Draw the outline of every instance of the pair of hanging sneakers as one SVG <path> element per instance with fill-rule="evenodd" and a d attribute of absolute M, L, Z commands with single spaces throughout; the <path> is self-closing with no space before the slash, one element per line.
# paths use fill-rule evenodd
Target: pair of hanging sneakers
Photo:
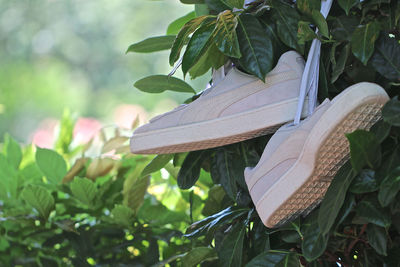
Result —
<path fill-rule="evenodd" d="M 131 152 L 141 154 L 160 154 L 181 152 L 204 149 L 230 144 L 267 134 L 274 133 L 267 145 L 258 164 L 253 168 L 246 168 L 244 173 L 247 186 L 260 218 L 267 227 L 276 227 L 303 214 L 306 214 L 319 204 L 337 171 L 349 159 L 349 146 L 345 134 L 358 129 L 369 129 L 380 117 L 380 110 L 388 99 L 386 92 L 378 85 L 364 82 L 353 85 L 342 92 L 332 100 L 327 99 L 310 114 L 305 104 L 302 113 L 303 120 L 298 124 L 289 123 L 295 115 L 299 100 L 299 90 L 304 67 L 304 60 L 297 52 L 290 51 L 283 54 L 274 69 L 266 75 L 265 83 L 250 75 L 241 72 L 235 68 L 231 69 L 223 79 L 203 93 L 198 99 L 187 105 L 182 105 L 174 110 L 154 118 L 147 124 L 136 129 L 131 139 Z"/>

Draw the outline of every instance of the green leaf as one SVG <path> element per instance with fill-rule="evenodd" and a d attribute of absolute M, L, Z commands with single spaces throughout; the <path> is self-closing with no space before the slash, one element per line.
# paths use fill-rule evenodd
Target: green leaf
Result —
<path fill-rule="evenodd" d="M 331 29 L 331 33 L 334 38 L 339 41 L 351 41 L 351 38 L 352 34 L 359 24 L 360 20 L 358 17 L 354 16 L 350 16 L 350 17 L 343 15 L 342 16 L 336 17 L 332 17 L 333 22 L 332 25 Z"/>
<path fill-rule="evenodd" d="M 313 220 L 309 226 L 306 229 L 303 234 L 303 238 L 301 246 L 303 254 L 306 260 L 310 262 L 318 258 L 323 254 L 326 249 L 329 237 L 329 235 L 322 232 L 319 227 L 317 220 Z"/>
<path fill-rule="evenodd" d="M 178 212 L 170 210 L 166 207 L 154 199 L 146 198 L 143 203 L 143 204 L 139 209 L 137 213 L 137 217 L 147 223 L 151 225 L 152 229 L 154 229 L 158 226 L 165 227 L 166 224 L 173 224 L 177 223 L 179 226 L 183 223 L 188 223 L 188 216 L 183 212 Z"/>
<path fill-rule="evenodd" d="M 349 189 L 349 191 L 356 194 L 360 194 L 373 192 L 377 190 L 378 188 L 378 184 L 376 179 L 375 178 L 375 173 L 373 170 L 365 169 L 367 170 L 362 170 L 360 174 L 356 176 L 356 177 L 351 185 Z"/>
<path fill-rule="evenodd" d="M 167 163 L 171 161 L 174 155 L 172 154 L 162 154 L 164 155 L 159 155 L 155 156 L 152 160 L 144 169 L 141 174 L 141 176 L 145 176 L 157 171 L 163 168 Z"/>
<path fill-rule="evenodd" d="M 340 76 L 343 72 L 345 68 L 346 63 L 350 53 L 350 48 L 351 48 L 349 44 L 348 44 L 344 46 L 340 53 L 339 58 L 336 63 L 336 64 L 333 65 L 333 68 L 331 76 L 331 83 L 334 83 Z"/>
<path fill-rule="evenodd" d="M 243 250 L 243 245 L 246 227 L 243 223 L 239 222 L 232 229 L 224 238 L 220 247 L 218 251 L 218 254 L 221 266 L 226 267 L 238 266 L 242 266 Z"/>
<path fill-rule="evenodd" d="M 127 175 L 125 182 L 124 180 L 122 195 L 123 193 L 123 205 L 130 207 L 133 211 L 137 211 L 143 203 L 145 194 L 150 183 L 150 176 L 144 176 L 140 175 L 141 171 L 141 167 L 136 167 L 135 171 Z"/>
<path fill-rule="evenodd" d="M 308 41 L 310 41 L 316 38 L 317 38 L 317 36 L 315 32 L 310 28 L 309 23 L 310 22 L 303 21 L 299 21 L 298 26 L 298 30 L 297 35 L 299 44 L 304 44 Z"/>
<path fill-rule="evenodd" d="M 400 167 L 398 167 L 392 171 L 381 183 L 379 188 L 378 199 L 381 205 L 384 207 L 388 206 L 390 203 L 394 201 L 397 194 L 400 190 Z"/>
<path fill-rule="evenodd" d="M 197 266 L 199 264 L 205 260 L 216 257 L 216 254 L 214 249 L 209 247 L 196 247 L 192 249 L 181 259 L 182 266 L 193 267 Z"/>
<path fill-rule="evenodd" d="M 232 8 L 228 6 L 228 5 L 223 2 L 226 0 L 205 0 L 205 2 L 209 8 L 210 9 L 214 11 L 218 14 L 219 13 L 225 10 L 230 9 Z"/>
<path fill-rule="evenodd" d="M 360 0 L 338 0 L 338 2 L 340 6 L 346 13 L 346 15 L 348 15 L 351 8 L 360 3 Z"/>
<path fill-rule="evenodd" d="M 244 179 L 244 169 L 243 158 L 239 157 L 239 155 L 235 153 L 235 151 L 226 147 L 222 148 L 218 148 L 214 156 L 211 164 L 212 164 L 211 174 L 213 179 L 218 181 L 222 186 L 227 194 L 232 200 L 236 200 L 237 190 L 238 192 L 237 183 L 243 188 L 247 188 Z"/>
<path fill-rule="evenodd" d="M 179 59 L 181 51 L 189 35 L 195 31 L 206 19 L 210 18 L 210 16 L 206 15 L 205 16 L 201 16 L 193 19 L 187 22 L 182 28 L 179 32 L 171 48 L 171 50 L 169 58 L 169 62 L 171 66 Z"/>
<path fill-rule="evenodd" d="M 398 96 L 395 96 L 395 97 L 386 103 L 382 110 L 382 114 L 384 121 L 392 125 L 396 126 L 400 126 L 400 101 L 398 100 Z"/>
<path fill-rule="evenodd" d="M 271 250 L 262 253 L 257 256 L 250 261 L 250 262 L 246 264 L 246 267 L 296 267 L 300 266 L 300 264 L 299 257 L 294 252 L 286 251 Z"/>
<path fill-rule="evenodd" d="M 36 161 L 38 166 L 45 176 L 47 177 L 48 181 L 55 184 L 60 182 L 67 172 L 67 168 L 66 163 L 63 157 L 56 152 L 48 149 L 42 149 L 38 147 L 36 153 Z"/>
<path fill-rule="evenodd" d="M 318 217 L 318 224 L 322 234 L 327 234 L 330 230 L 335 221 L 340 210 L 344 202 L 346 195 L 347 190 L 351 183 L 355 175 L 351 168 L 351 164 L 348 162 L 340 168 L 328 189 L 322 202 L 319 210 Z"/>
<path fill-rule="evenodd" d="M 18 169 L 22 159 L 22 151 L 20 146 L 9 134 L 5 134 L 4 139 L 4 153 L 9 163 L 14 169 Z"/>
<path fill-rule="evenodd" d="M 213 35 L 214 41 L 218 49 L 226 55 L 232 57 L 237 58 L 241 57 L 239 46 L 238 39 L 236 32 L 237 23 L 237 17 L 229 10 L 225 10 L 227 11 L 221 12 L 218 16 L 217 21 Z"/>
<path fill-rule="evenodd" d="M 39 212 L 40 216 L 47 220 L 48 217 L 50 213 L 54 208 L 54 199 L 48 190 L 42 187 L 34 185 L 28 184 L 23 190 L 21 194 L 22 199 L 24 200 L 31 206 Z"/>
<path fill-rule="evenodd" d="M 383 120 L 380 120 L 372 126 L 370 130 L 372 132 L 373 132 L 381 144 L 389 135 L 392 127 L 391 126 L 391 125 Z"/>
<path fill-rule="evenodd" d="M 71 189 L 73 195 L 83 203 L 89 206 L 90 206 L 94 205 L 94 201 L 96 197 L 98 191 L 94 183 L 90 180 L 86 178 L 75 177 L 73 181 L 72 181 L 70 185 Z"/>
<path fill-rule="evenodd" d="M 205 24 L 195 31 L 190 40 L 188 44 L 185 52 L 183 56 L 182 65 L 182 70 L 185 75 L 199 60 L 205 53 L 211 45 L 213 41 L 213 37 L 212 35 L 215 28 L 215 20 Z"/>
<path fill-rule="evenodd" d="M 327 23 L 323 15 L 317 10 L 313 10 L 312 13 L 312 17 L 314 22 L 317 26 L 320 33 L 324 36 L 328 38 L 329 38 L 329 32 Z"/>
<path fill-rule="evenodd" d="M 375 203 L 375 201 L 368 200 L 364 200 L 359 203 L 358 204 L 356 208 L 356 212 L 359 217 L 363 219 L 367 222 L 383 227 L 388 227 L 391 223 L 391 219 L 389 215 L 380 207 L 378 203 Z"/>
<path fill-rule="evenodd" d="M 321 5 L 321 1 L 319 0 L 297 0 L 296 2 L 297 8 L 300 12 L 311 17 L 312 15 L 312 11 L 315 10 L 320 10 Z"/>
<path fill-rule="evenodd" d="M 126 53 L 130 52 L 143 53 L 148 53 L 170 49 L 175 40 L 176 36 L 174 35 L 165 35 L 167 36 L 162 36 L 152 37 L 131 45 L 127 49 Z"/>
<path fill-rule="evenodd" d="M 137 81 L 134 85 L 135 87 L 144 92 L 151 93 L 159 93 L 163 92 L 167 90 L 179 92 L 195 93 L 194 89 L 188 84 L 184 81 L 180 79 L 166 75 L 153 75 L 141 79 Z"/>
<path fill-rule="evenodd" d="M 197 238 L 202 235 L 209 234 L 213 235 L 216 229 L 230 223 L 234 220 L 248 214 L 249 210 L 248 208 L 229 207 L 200 221 L 196 222 L 189 226 L 185 234 L 186 237 L 191 238 Z"/>
<path fill-rule="evenodd" d="M 201 150 L 199 151 L 194 151 L 189 153 L 186 157 L 178 174 L 178 178 L 177 181 L 179 188 L 184 189 L 189 189 L 195 184 L 199 177 L 200 173 L 201 164 L 203 163 L 205 155 L 207 154 L 205 150 Z"/>
<path fill-rule="evenodd" d="M 204 2 L 204 0 L 180 0 L 181 3 L 186 4 L 203 4 Z"/>
<path fill-rule="evenodd" d="M 400 45 L 398 41 L 394 38 L 389 37 L 388 33 L 381 33 L 381 34 L 375 45 L 375 51 L 371 58 L 370 62 L 374 69 L 386 78 L 393 81 L 399 81 L 400 77 Z"/>
<path fill-rule="evenodd" d="M 205 4 L 196 4 L 195 7 L 195 13 L 197 17 L 207 15 L 211 14 L 210 13 L 210 11 L 207 5 Z"/>
<path fill-rule="evenodd" d="M 265 79 L 265 75 L 272 69 L 274 56 L 273 46 L 271 36 L 267 35 L 260 22 L 254 16 L 247 14 L 243 14 L 238 17 L 238 23 L 237 32 L 240 49 L 242 56 L 239 61 L 241 66 L 247 71 L 264 81 Z"/>
<path fill-rule="evenodd" d="M 244 5 L 244 0 L 220 0 L 227 5 L 232 8 L 235 8 L 242 9 Z"/>
<path fill-rule="evenodd" d="M 358 173 L 365 165 L 372 169 L 380 162 L 381 156 L 381 151 L 379 142 L 375 136 L 372 132 L 368 132 L 364 130 L 357 130 L 352 133 L 346 134 L 346 136 L 350 143 L 350 148 L 351 162 L 354 170 Z"/>
<path fill-rule="evenodd" d="M 196 79 L 194 78 L 204 75 L 211 68 L 217 69 L 221 67 L 221 66 L 225 64 L 227 57 L 218 49 L 214 43 L 213 43 L 194 66 L 189 70 L 189 72 L 191 79 Z"/>
<path fill-rule="evenodd" d="M 218 185 L 214 185 L 214 186 L 210 188 L 208 192 L 208 196 L 204 204 L 204 207 L 202 211 L 202 215 L 209 216 L 216 213 L 220 211 L 221 205 L 223 200 L 226 195 L 224 190 L 222 186 Z"/>
<path fill-rule="evenodd" d="M 128 207 L 123 205 L 118 204 L 117 203 L 113 209 L 112 208 L 111 215 L 113 219 L 116 223 L 125 227 L 129 227 L 133 225 L 132 224 L 134 220 L 134 214 L 132 210 Z"/>
<path fill-rule="evenodd" d="M 169 35 L 177 35 L 181 29 L 187 22 L 196 17 L 196 15 L 195 11 L 193 11 L 175 20 L 169 24 L 166 34 Z M 171 45 L 172 47 L 172 44 Z"/>
<path fill-rule="evenodd" d="M 273 9 L 272 18 L 276 22 L 278 35 L 282 42 L 289 47 L 294 49 L 303 54 L 304 46 L 298 44 L 297 35 L 298 23 L 300 19 L 300 16 L 296 9 L 291 7 L 291 6 L 282 2 L 278 0 L 270 0 L 271 5 Z"/>
<path fill-rule="evenodd" d="M 367 232 L 368 242 L 375 250 L 378 254 L 385 256 L 387 256 L 387 239 L 388 239 L 386 231 L 384 228 L 377 226 L 373 224 L 368 224 L 367 228 Z"/>
<path fill-rule="evenodd" d="M 352 49 L 353 54 L 365 65 L 367 64 L 369 59 L 372 55 L 374 51 L 374 45 L 379 35 L 380 27 L 378 22 L 374 21 L 365 25 L 361 25 L 353 32 L 351 41 Z"/>

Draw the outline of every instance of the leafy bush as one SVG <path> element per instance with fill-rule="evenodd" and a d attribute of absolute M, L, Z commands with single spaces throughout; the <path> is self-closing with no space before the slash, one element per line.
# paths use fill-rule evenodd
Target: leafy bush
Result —
<path fill-rule="evenodd" d="M 400 184 L 399 180 L 400 102 L 395 96 L 383 109 L 383 119 L 372 128 L 371 132 L 359 131 L 349 134 L 351 160 L 342 167 L 333 181 L 321 205 L 309 214 L 276 229 L 268 229 L 260 221 L 249 196 L 243 175 L 244 167 L 256 165 L 270 135 L 219 148 L 171 155 L 159 155 L 153 158 L 126 154 L 125 137 L 117 135 L 104 143 L 103 152 L 115 151 L 112 157 L 88 157 L 85 147 L 71 148 L 72 125 L 65 123 L 55 151 L 28 147 L 21 149 L 11 137 L 6 138 L 0 158 L 0 210 L 0 261 L 3 265 L 52 266 L 59 265 L 138 266 L 161 265 L 202 266 L 337 266 L 396 266 L 400 260 Z M 400 74 L 400 58 L 399 31 L 400 5 L 397 0 L 335 1 L 328 20 L 323 19 L 319 13 L 319 0 L 282 1 L 278 0 L 256 1 L 243 11 L 231 11 L 242 6 L 243 0 L 180 0 L 184 3 L 195 4 L 195 11 L 169 24 L 167 34 L 177 37 L 162 36 L 145 40 L 129 47 L 129 52 L 152 52 L 171 48 L 170 60 L 171 66 L 177 62 L 185 45 L 182 61 L 182 71 L 193 78 L 206 74 L 209 69 L 221 67 L 229 58 L 242 69 L 262 79 L 283 52 L 292 48 L 304 55 L 312 39 L 318 37 L 322 42 L 319 94 L 321 99 L 334 96 L 350 85 L 360 81 L 373 81 L 379 84 L 393 97 L 399 88 Z M 161 92 L 166 89 L 188 92 L 193 90 L 183 81 L 156 74 L 138 81 L 135 86 L 146 92 Z M 322 35 L 316 36 L 309 25 L 317 25 Z"/>

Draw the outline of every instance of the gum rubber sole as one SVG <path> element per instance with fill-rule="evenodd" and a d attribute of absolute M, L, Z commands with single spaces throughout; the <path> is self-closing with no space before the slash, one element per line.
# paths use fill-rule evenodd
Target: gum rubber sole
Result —
<path fill-rule="evenodd" d="M 280 128 L 282 124 L 277 124 L 279 125 L 272 126 L 264 129 L 260 129 L 252 131 L 237 135 L 214 139 L 205 140 L 205 141 L 187 143 L 175 145 L 153 148 L 155 149 L 147 149 L 143 150 L 135 151 L 135 153 L 142 154 L 162 154 L 177 153 L 191 151 L 200 150 L 222 146 L 235 143 L 254 138 L 265 135 L 274 133 L 278 129 Z"/>
<path fill-rule="evenodd" d="M 301 215 L 306 215 L 314 209 L 322 200 L 332 180 L 340 168 L 349 158 L 349 143 L 344 133 L 350 133 L 358 129 L 368 130 L 381 118 L 381 109 L 384 103 L 368 103 L 358 107 L 342 120 L 332 133 L 324 140 L 317 153 L 315 167 L 312 174 L 301 187 L 273 212 L 265 222 L 268 227 L 278 227 L 296 218 Z"/>

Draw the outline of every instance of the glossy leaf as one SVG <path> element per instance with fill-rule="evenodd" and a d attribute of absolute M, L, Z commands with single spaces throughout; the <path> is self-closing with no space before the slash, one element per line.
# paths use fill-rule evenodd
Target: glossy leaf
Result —
<path fill-rule="evenodd" d="M 380 143 L 381 143 L 389 136 L 391 129 L 392 128 L 390 124 L 383 120 L 380 120 L 372 126 L 370 130 L 370 131 L 374 133 Z"/>
<path fill-rule="evenodd" d="M 216 253 L 214 249 L 209 247 L 196 247 L 192 249 L 184 256 L 183 256 L 181 260 L 182 266 L 193 267 L 197 266 L 199 264 L 205 260 L 216 257 Z"/>
<path fill-rule="evenodd" d="M 377 39 L 379 35 L 380 28 L 379 23 L 375 22 L 371 22 L 365 25 L 362 25 L 355 29 L 354 33 L 353 31 L 351 42 L 353 54 L 365 65 L 367 64 L 374 51 L 374 46 Z"/>
<path fill-rule="evenodd" d="M 379 190 L 378 199 L 381 205 L 384 207 L 388 206 L 395 198 L 397 194 L 400 190 L 400 167 L 398 167 L 395 169 L 386 177 L 385 178 L 380 185 Z"/>
<path fill-rule="evenodd" d="M 73 195 L 83 203 L 89 206 L 92 206 L 96 197 L 97 193 L 97 189 L 94 183 L 90 180 L 86 178 L 83 178 L 75 177 L 73 181 L 71 182 L 70 187 Z"/>
<path fill-rule="evenodd" d="M 204 235 L 208 233 L 213 233 L 218 227 L 222 227 L 228 223 L 232 222 L 232 220 L 239 218 L 247 214 L 249 210 L 248 208 L 229 207 L 217 213 L 207 217 L 200 221 L 196 222 L 189 226 L 186 232 L 185 236 L 191 238 L 196 238 L 200 236 Z"/>
<path fill-rule="evenodd" d="M 381 153 L 380 146 L 379 142 L 373 133 L 362 130 L 357 130 L 353 133 L 345 134 L 350 143 L 350 149 L 351 161 L 353 168 L 357 173 L 365 166 L 367 166 L 372 169 L 380 162 L 381 157 Z"/>
<path fill-rule="evenodd" d="M 32 207 L 37 210 L 41 217 L 47 220 L 51 211 L 54 209 L 54 205 L 55 205 L 54 199 L 48 190 L 40 186 L 34 185 L 27 185 L 23 190 L 21 194 L 22 199 L 23 199 Z"/>
<path fill-rule="evenodd" d="M 349 162 L 342 166 L 334 178 L 326 193 L 324 198 L 321 204 L 318 215 L 318 225 L 320 230 L 322 234 L 327 234 L 330 230 L 336 219 L 345 199 L 347 190 L 351 183 L 355 175 L 353 171 Z"/>
<path fill-rule="evenodd" d="M 226 194 L 222 186 L 218 185 L 214 185 L 213 187 L 209 189 L 208 194 L 208 196 L 204 204 L 204 207 L 202 211 L 202 215 L 209 216 L 216 213 L 220 211 L 221 206 L 222 202 L 226 195 Z"/>
<path fill-rule="evenodd" d="M 328 38 L 329 38 L 329 32 L 327 23 L 325 19 L 321 13 L 317 10 L 313 10 L 312 13 L 312 17 L 314 22 L 317 26 L 320 33 L 324 36 Z"/>
<path fill-rule="evenodd" d="M 183 56 L 182 65 L 182 70 L 185 75 L 199 60 L 206 52 L 211 45 L 213 41 L 213 37 L 212 35 L 215 28 L 215 22 L 213 21 L 201 26 L 199 29 L 195 31 L 190 40 L 188 44 L 185 52 Z"/>
<path fill-rule="evenodd" d="M 198 77 L 203 75 L 212 68 L 217 69 L 221 67 L 226 61 L 226 56 L 218 49 L 214 43 L 213 43 L 194 66 L 189 70 L 189 72 L 191 79 L 194 79 Z"/>
<path fill-rule="evenodd" d="M 142 53 L 148 53 L 170 49 L 175 40 L 176 36 L 174 35 L 168 35 L 164 36 L 160 36 L 154 37 L 149 38 L 137 43 L 135 43 L 129 46 L 126 52 L 127 53 L 131 52 Z"/>
<path fill-rule="evenodd" d="M 389 37 L 388 33 L 381 33 L 381 34 L 375 45 L 375 51 L 371 58 L 370 62 L 374 69 L 386 78 L 390 80 L 396 81 L 400 81 L 400 45 L 398 41 L 394 38 Z"/>
<path fill-rule="evenodd" d="M 217 14 L 225 10 L 232 9 L 225 3 L 223 2 L 227 0 L 204 0 L 207 5 L 211 10 L 215 11 Z"/>
<path fill-rule="evenodd" d="M 141 79 L 137 81 L 134 85 L 135 87 L 144 92 L 151 93 L 159 93 L 163 92 L 167 90 L 171 91 L 191 93 L 195 93 L 194 89 L 188 84 L 182 80 L 177 78 L 166 75 L 153 75 Z"/>
<path fill-rule="evenodd" d="M 236 16 L 229 10 L 220 13 L 218 16 L 214 32 L 213 33 L 213 38 L 216 45 L 218 49 L 226 55 L 232 57 L 237 58 L 241 57 L 238 40 L 237 33 L 236 35 L 237 20 Z"/>
<path fill-rule="evenodd" d="M 309 23 L 310 22 L 303 21 L 299 21 L 297 35 L 299 44 L 305 44 L 305 43 L 314 39 L 318 37 L 317 36 L 315 32 L 310 28 Z"/>
<path fill-rule="evenodd" d="M 227 5 L 232 8 L 235 8 L 242 9 L 244 4 L 244 0 L 220 0 Z"/>
<path fill-rule="evenodd" d="M 351 8 L 360 3 L 360 0 L 338 0 L 338 2 L 340 6 L 346 13 L 346 15 L 349 15 L 349 12 Z"/>
<path fill-rule="evenodd" d="M 390 226 L 391 222 L 390 216 L 378 205 L 380 204 L 373 202 L 375 201 L 367 200 L 363 200 L 357 205 L 356 210 L 358 216 L 368 222 L 376 225 L 387 228 L 386 227 Z"/>
<path fill-rule="evenodd" d="M 385 256 L 387 256 L 387 234 L 385 229 L 381 227 L 377 226 L 373 224 L 368 224 L 367 228 L 367 232 L 368 242 L 375 250 L 378 254 Z"/>
<path fill-rule="evenodd" d="M 302 54 L 303 54 L 304 47 L 298 44 L 297 39 L 297 33 L 298 23 L 300 19 L 300 16 L 296 10 L 296 9 L 278 0 L 270 0 L 271 5 L 274 11 L 272 14 L 272 18 L 276 21 L 278 35 L 282 42 L 289 47 L 296 50 Z"/>
<path fill-rule="evenodd" d="M 175 20 L 169 24 L 167 30 L 166 34 L 169 35 L 177 35 L 181 29 L 187 22 L 196 17 L 196 13 L 193 11 Z M 171 45 L 170 49 L 172 47 L 172 43 Z"/>
<path fill-rule="evenodd" d="M 266 35 L 261 23 L 254 16 L 247 14 L 243 14 L 238 17 L 238 23 L 237 32 L 240 49 L 242 56 L 239 61 L 241 66 L 247 71 L 264 81 L 265 79 L 265 75 L 272 69 L 274 54 L 272 41 L 270 36 Z"/>
<path fill-rule="evenodd" d="M 341 51 L 338 60 L 337 59 L 336 64 L 333 65 L 333 68 L 331 78 L 331 83 L 334 83 L 340 76 L 344 71 L 347 59 L 348 59 L 350 52 L 350 45 L 348 44 L 346 45 L 345 45 Z"/>
<path fill-rule="evenodd" d="M 392 125 L 396 126 L 400 126 L 400 101 L 398 100 L 398 96 L 395 96 L 395 97 L 386 103 L 382 110 L 382 114 L 384 121 Z"/>
<path fill-rule="evenodd" d="M 250 262 L 246 264 L 246 267 L 277 267 L 275 266 L 284 267 L 296 267 L 300 266 L 299 258 L 295 253 L 288 251 L 271 250 L 262 253 L 257 256 L 250 261 Z"/>
<path fill-rule="evenodd" d="M 244 168 L 242 160 L 234 151 L 227 148 L 219 148 L 216 152 L 213 159 L 212 166 L 211 174 L 214 180 L 221 184 L 227 194 L 232 200 L 236 199 L 238 188 L 238 184 L 245 188 L 244 177 L 244 173 L 243 175 Z"/>
<path fill-rule="evenodd" d="M 37 148 L 36 155 L 36 162 L 40 169 L 49 181 L 50 182 L 55 184 L 60 182 L 67 172 L 67 167 L 65 161 L 62 156 L 53 150 Z"/>
<path fill-rule="evenodd" d="M 365 169 L 367 170 L 362 170 L 359 175 L 356 176 L 354 180 L 349 189 L 350 192 L 358 194 L 368 193 L 376 191 L 378 188 L 378 184 L 376 179 L 375 178 L 375 173 L 373 170 Z"/>
<path fill-rule="evenodd" d="M 195 184 L 199 177 L 200 173 L 201 164 L 203 163 L 204 158 L 206 154 L 206 151 L 202 150 L 198 151 L 194 151 L 189 153 L 186 157 L 178 174 L 178 178 L 177 180 L 179 188 L 184 189 L 189 189 Z"/>
<path fill-rule="evenodd" d="M 242 266 L 243 250 L 243 245 L 246 228 L 244 224 L 238 222 L 232 229 L 224 238 L 220 247 L 217 253 L 219 257 L 220 262 L 220 266 L 227 267 Z"/>
<path fill-rule="evenodd" d="M 161 169 L 169 162 L 172 160 L 173 156 L 173 154 L 162 154 L 154 157 L 150 163 L 145 167 L 141 174 L 143 176 L 148 175 Z"/>
<path fill-rule="evenodd" d="M 304 232 L 301 246 L 303 255 L 306 259 L 306 260 L 310 262 L 316 259 L 322 255 L 326 249 L 328 241 L 329 236 L 321 231 L 316 220 L 314 220 L 309 227 L 308 226 Z"/>
<path fill-rule="evenodd" d="M 179 59 L 181 51 L 189 35 L 195 31 L 209 16 L 205 15 L 193 19 L 187 22 L 182 28 L 179 32 L 171 48 L 171 50 L 169 58 L 169 62 L 171 66 Z"/>

